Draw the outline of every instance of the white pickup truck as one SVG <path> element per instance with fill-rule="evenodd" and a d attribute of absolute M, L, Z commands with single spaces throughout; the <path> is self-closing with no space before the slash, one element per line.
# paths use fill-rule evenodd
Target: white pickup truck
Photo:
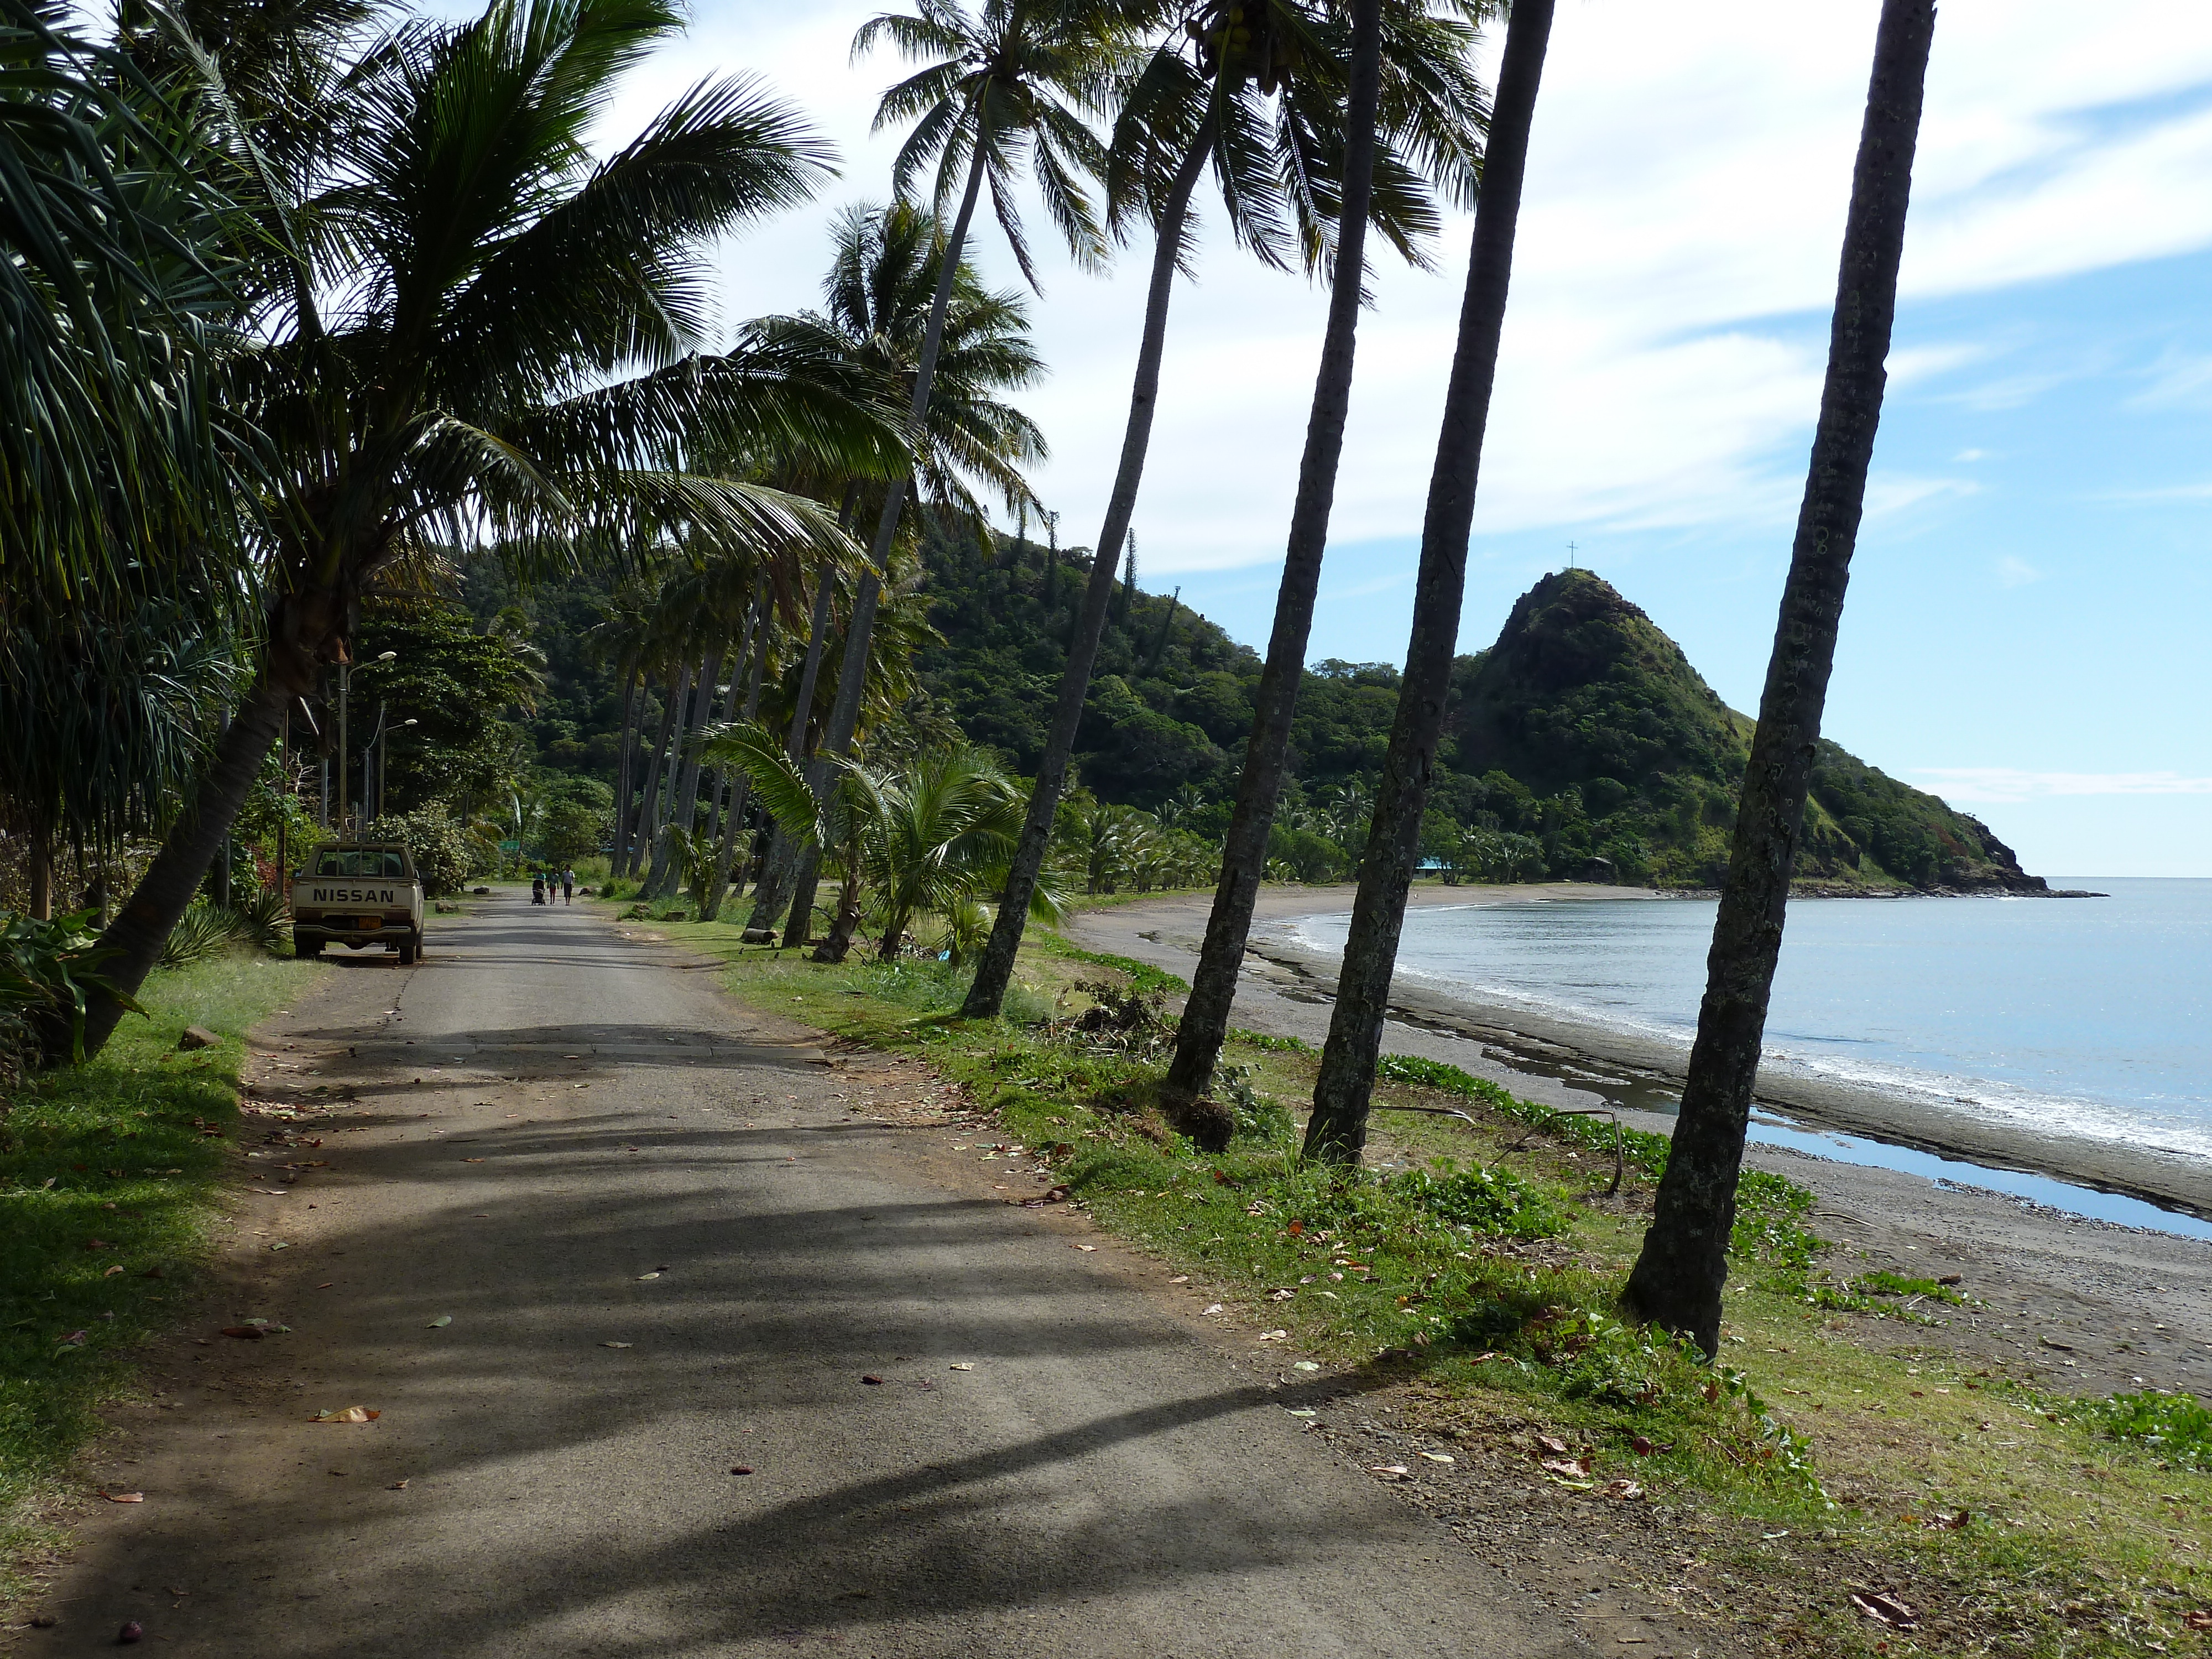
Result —
<path fill-rule="evenodd" d="M 294 879 L 290 893 L 295 955 L 305 958 L 319 955 L 325 945 L 341 943 L 355 950 L 378 944 L 397 951 L 401 966 L 413 965 L 423 951 L 424 889 L 405 847 L 398 843 L 343 842 L 318 847 Z"/>

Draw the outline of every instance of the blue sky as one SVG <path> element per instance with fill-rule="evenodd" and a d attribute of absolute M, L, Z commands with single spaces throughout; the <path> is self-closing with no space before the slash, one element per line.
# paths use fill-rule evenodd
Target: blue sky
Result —
<path fill-rule="evenodd" d="M 2212 875 L 2212 760 L 2204 627 L 2212 473 L 2212 8 L 2111 0 L 2093 15 L 2044 0 L 1946 0 L 1939 18 L 1887 404 L 1831 699 L 1827 732 L 1873 763 L 1980 814 L 2040 873 Z M 1756 703 L 1819 391 L 1835 265 L 1876 3 L 1717 0 L 1689 14 L 1626 0 L 1577 0 L 1560 9 L 1538 124 L 1462 628 L 1463 649 L 1488 644 L 1516 595 L 1568 550 L 1651 613 L 1731 703 Z M 1265 640 L 1325 300 L 1302 279 L 1263 271 L 1212 235 L 1174 313 L 1152 460 L 1136 519 L 1143 586 L 1170 589 L 1247 641 Z M 1313 657 L 1396 659 L 1403 653 L 1415 544 L 1465 259 L 1466 224 L 1451 222 L 1433 274 L 1377 270 Z M 834 210 L 887 191 L 890 144 L 866 127 L 895 59 L 847 60 L 852 31 L 876 6 L 702 0 L 689 47 L 642 72 L 607 125 L 617 137 L 699 76 L 750 69 L 799 101 L 845 155 L 845 176 L 816 206 L 750 233 L 725 252 L 725 306 L 732 318 L 811 303 Z M 1138 245 L 1104 280 L 1048 267 L 1035 318 L 1054 377 L 1028 400 L 1055 447 L 1039 483 L 1072 544 L 1093 538 L 1118 441 L 1148 247 Z M 985 231 L 975 253 L 994 281 L 1017 279 L 999 237 Z"/>

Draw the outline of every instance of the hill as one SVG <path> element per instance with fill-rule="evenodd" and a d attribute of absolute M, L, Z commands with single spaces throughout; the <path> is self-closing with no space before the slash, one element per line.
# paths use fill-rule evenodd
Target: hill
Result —
<path fill-rule="evenodd" d="M 1442 863 L 1472 873 L 1560 878 L 1591 875 L 1639 884 L 1711 886 L 1720 880 L 1753 721 L 1727 707 L 1648 616 L 1592 572 L 1549 574 L 1518 600 L 1493 646 L 1460 660 L 1425 844 Z M 1077 745 L 1080 778 L 1100 798 L 1153 810 L 1203 834 L 1224 829 L 1261 667 L 1258 655 L 1177 602 L 1124 588 L 1117 597 Z M 1025 543 L 933 535 L 925 551 L 933 623 L 944 639 L 918 665 L 928 694 L 969 735 L 1028 771 L 1040 751 L 1088 557 Z M 1985 825 L 1825 742 L 1819 750 L 1799 878 L 1825 885 L 1865 889 L 2041 890 Z M 1277 853 L 1303 875 L 1345 855 L 1364 826 L 1365 786 L 1380 767 L 1400 679 L 1391 665 L 1327 661 L 1304 678 Z"/>

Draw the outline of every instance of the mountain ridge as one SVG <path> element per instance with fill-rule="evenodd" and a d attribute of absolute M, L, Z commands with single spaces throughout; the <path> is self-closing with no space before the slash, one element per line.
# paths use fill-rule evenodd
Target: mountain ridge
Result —
<path fill-rule="evenodd" d="M 1547 574 L 1516 600 L 1493 644 L 1458 659 L 1423 848 L 1450 873 L 1550 878 L 1592 878 L 1678 890 L 1719 884 L 1753 720 L 1726 705 L 1650 616 L 1595 573 L 1579 569 Z M 1075 767 L 1097 797 L 1151 810 L 1205 835 L 1225 830 L 1261 667 L 1260 656 L 1175 597 L 1118 589 L 1079 736 Z M 983 541 L 933 525 L 923 550 L 932 623 L 944 641 L 925 648 L 917 665 L 927 695 L 964 733 L 1026 773 L 1036 765 L 1088 556 L 1003 537 Z M 1823 740 L 1817 756 L 1797 873 L 1801 884 L 1833 891 L 2048 891 L 1987 825 Z M 1392 665 L 1322 660 L 1304 676 L 1274 852 L 1291 874 L 1345 873 L 1364 827 L 1361 794 L 1380 768 L 1396 702 L 1398 672 Z"/>

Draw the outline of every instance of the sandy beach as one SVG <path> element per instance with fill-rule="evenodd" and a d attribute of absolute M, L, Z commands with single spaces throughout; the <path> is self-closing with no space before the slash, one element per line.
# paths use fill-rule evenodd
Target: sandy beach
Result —
<path fill-rule="evenodd" d="M 1818 1231 L 1875 1262 L 1918 1272 L 1958 1272 L 1984 1306 L 1948 1326 L 1940 1345 L 1985 1353 L 2072 1394 L 2153 1384 L 2212 1395 L 2212 1242 L 2090 1218 L 1974 1185 L 1970 1174 L 1948 1181 L 1761 1145 L 1747 1159 L 1805 1182 L 1820 1196 Z M 1683 1057 L 1679 1050 L 1592 1025 L 1574 1024 L 1401 981 L 1384 1049 L 1447 1061 L 1529 1098 L 1563 1107 L 1614 1107 L 1630 1126 L 1668 1133 Z M 1760 1105 L 1794 1122 L 2131 1195 L 2201 1215 L 2212 1215 L 2212 1173 L 2189 1161 L 2112 1143 L 2034 1133 L 1879 1091 L 1787 1076 L 1762 1075 Z M 1350 909 L 1349 886 L 1263 889 L 1233 1017 L 1241 1027 L 1320 1042 L 1326 1037 L 1336 961 L 1294 937 L 1298 919 Z M 1142 899 L 1080 913 L 1067 930 L 1077 943 L 1190 975 L 1202 938 L 1211 894 Z M 1416 886 L 1409 902 L 1424 907 L 1545 898 L 1623 900 L 1623 889 L 1554 884 L 1510 888 Z"/>

